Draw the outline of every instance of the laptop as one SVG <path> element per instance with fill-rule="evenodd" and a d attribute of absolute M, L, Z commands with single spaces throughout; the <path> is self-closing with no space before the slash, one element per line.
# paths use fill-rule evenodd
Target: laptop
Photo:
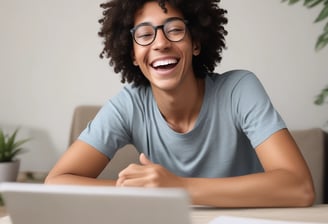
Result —
<path fill-rule="evenodd" d="M 99 224 L 182 224 L 190 224 L 191 220 L 189 207 L 190 203 L 187 193 L 182 189 L 170 188 L 143 188 L 121 187 L 78 186 L 68 185 L 49 185 L 30 183 L 0 183 L 0 190 L 7 211 L 13 224 L 88 224 L 92 223 Z"/>

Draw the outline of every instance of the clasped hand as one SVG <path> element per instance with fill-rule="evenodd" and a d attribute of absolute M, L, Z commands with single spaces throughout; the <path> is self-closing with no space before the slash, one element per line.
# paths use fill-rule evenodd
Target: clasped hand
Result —
<path fill-rule="evenodd" d="M 119 173 L 116 185 L 117 186 L 143 187 L 183 187 L 183 178 L 177 176 L 170 172 L 162 166 L 158 164 L 153 163 L 142 153 L 139 157 L 140 164 L 131 164 L 126 168 Z"/>

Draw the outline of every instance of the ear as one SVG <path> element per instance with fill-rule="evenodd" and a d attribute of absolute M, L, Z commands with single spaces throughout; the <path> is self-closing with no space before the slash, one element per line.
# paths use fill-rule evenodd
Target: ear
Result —
<path fill-rule="evenodd" d="M 138 64 L 135 58 L 134 52 L 132 50 L 131 55 L 131 59 L 133 63 L 133 65 L 138 66 Z"/>
<path fill-rule="evenodd" d="M 136 60 L 134 58 L 132 59 L 133 61 L 133 65 L 138 66 L 139 66 Z"/>
<path fill-rule="evenodd" d="M 201 47 L 199 42 L 194 42 L 193 45 L 193 54 L 194 56 L 198 56 L 199 55 L 201 51 Z"/>

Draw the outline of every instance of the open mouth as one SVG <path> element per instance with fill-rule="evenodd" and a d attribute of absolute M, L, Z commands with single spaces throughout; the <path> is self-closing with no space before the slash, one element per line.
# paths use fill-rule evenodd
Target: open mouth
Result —
<path fill-rule="evenodd" d="M 159 70 L 161 69 L 162 70 L 172 69 L 173 68 L 178 64 L 179 60 L 177 59 L 166 59 L 164 60 L 158 60 L 152 63 L 151 65 L 154 69 Z"/>

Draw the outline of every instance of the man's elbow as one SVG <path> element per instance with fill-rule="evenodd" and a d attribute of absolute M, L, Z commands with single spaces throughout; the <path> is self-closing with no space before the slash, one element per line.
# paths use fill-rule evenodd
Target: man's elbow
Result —
<path fill-rule="evenodd" d="M 313 205 L 315 203 L 316 195 L 314 187 L 312 183 L 312 181 L 306 181 L 306 183 L 305 183 L 300 187 L 301 189 L 299 204 L 300 207 L 309 207 Z"/>

